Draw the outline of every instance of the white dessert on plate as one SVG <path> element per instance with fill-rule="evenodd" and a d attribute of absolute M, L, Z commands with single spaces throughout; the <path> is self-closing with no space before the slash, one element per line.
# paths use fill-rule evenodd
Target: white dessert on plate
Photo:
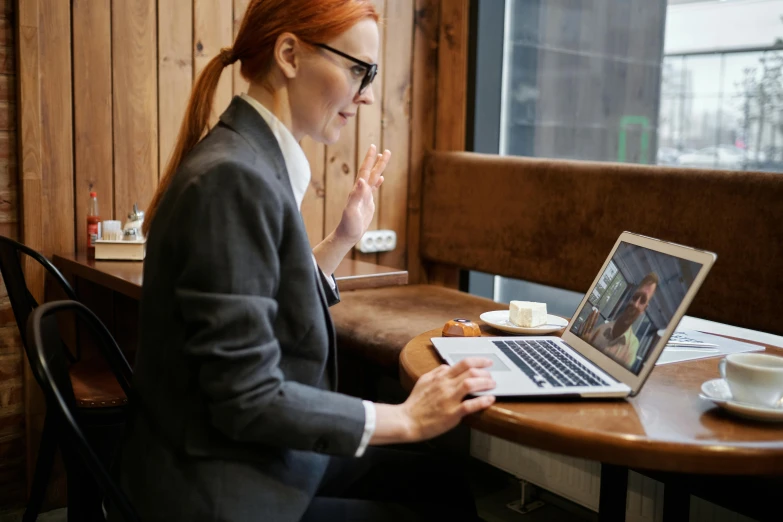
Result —
<path fill-rule="evenodd" d="M 547 313 L 546 304 L 542 303 L 526 301 L 517 301 L 513 300 L 510 302 L 509 315 L 509 321 L 514 325 L 521 327 L 536 327 L 547 323 Z"/>

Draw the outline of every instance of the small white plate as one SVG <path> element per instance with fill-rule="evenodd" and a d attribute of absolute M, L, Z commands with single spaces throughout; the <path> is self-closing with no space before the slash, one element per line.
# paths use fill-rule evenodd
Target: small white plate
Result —
<path fill-rule="evenodd" d="M 524 334 L 541 335 L 558 331 L 568 325 L 568 321 L 556 315 L 547 314 L 547 323 L 536 327 L 521 327 L 514 324 L 509 321 L 509 310 L 498 310 L 484 313 L 480 315 L 480 319 L 490 325 L 500 330 L 511 333 Z"/>
<path fill-rule="evenodd" d="M 732 395 L 728 384 L 723 378 L 718 378 L 707 381 L 702 384 L 700 398 L 711 401 L 717 405 L 730 412 L 742 417 L 755 420 L 771 422 L 779 422 L 783 421 L 783 407 L 769 407 L 741 402 L 732 401 Z"/>

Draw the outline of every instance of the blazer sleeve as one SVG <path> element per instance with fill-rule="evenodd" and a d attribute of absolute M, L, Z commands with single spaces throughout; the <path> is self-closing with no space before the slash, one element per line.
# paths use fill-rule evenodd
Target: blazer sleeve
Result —
<path fill-rule="evenodd" d="M 175 284 L 175 292 L 185 326 L 184 352 L 193 362 L 200 388 L 207 402 L 211 424 L 234 440 L 340 455 L 353 455 L 359 445 L 364 428 L 365 414 L 362 400 L 286 379 L 279 366 L 281 351 L 274 329 L 278 306 L 275 296 L 280 288 L 279 246 L 284 239 L 283 206 L 278 189 L 257 173 L 236 165 L 222 165 L 214 172 L 206 173 L 191 181 L 179 198 L 178 243 L 184 257 L 183 268 Z"/>
<path fill-rule="evenodd" d="M 318 268 L 318 272 L 320 276 L 320 281 L 327 299 L 327 303 L 330 307 L 340 302 L 340 293 L 333 274 L 329 276 L 326 276 L 323 271 Z M 327 279 L 331 279 L 331 282 Z"/>

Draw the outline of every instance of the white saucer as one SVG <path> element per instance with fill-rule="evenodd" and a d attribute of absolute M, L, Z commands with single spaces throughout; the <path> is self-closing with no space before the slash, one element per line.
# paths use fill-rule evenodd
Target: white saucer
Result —
<path fill-rule="evenodd" d="M 771 422 L 779 422 L 783 421 L 783 407 L 770 407 L 740 402 L 733 401 L 731 392 L 728 384 L 723 378 L 718 378 L 707 381 L 702 384 L 700 398 L 709 400 L 728 411 L 742 417 L 755 420 Z"/>
<path fill-rule="evenodd" d="M 568 325 L 568 321 L 558 316 L 550 314 L 547 315 L 547 323 L 536 327 L 520 327 L 514 324 L 509 321 L 509 310 L 498 310 L 484 313 L 480 315 L 480 319 L 490 325 L 500 330 L 511 333 L 534 335 L 542 335 L 558 331 Z"/>

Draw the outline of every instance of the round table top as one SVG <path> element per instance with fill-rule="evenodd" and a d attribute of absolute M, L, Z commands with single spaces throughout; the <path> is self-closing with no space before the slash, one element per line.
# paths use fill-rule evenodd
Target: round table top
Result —
<path fill-rule="evenodd" d="M 637 396 L 623 400 L 587 400 L 571 401 L 531 400 L 523 402 L 499 400 L 489 409 L 466 418 L 466 423 L 473 428 L 520 444 L 558 453 L 629 467 L 689 473 L 750 475 L 781 474 L 783 470 L 783 423 L 765 423 L 741 419 L 727 414 L 712 403 L 699 398 L 701 383 L 718 376 L 719 357 L 656 366 Z M 406 345 L 400 356 L 400 372 L 403 385 L 410 389 L 420 376 L 442 364 L 429 338 L 442 336 L 439 329 L 420 334 Z M 486 325 L 481 325 L 483 336 L 504 335 Z M 783 349 L 767 346 L 767 352 L 783 355 Z"/>

